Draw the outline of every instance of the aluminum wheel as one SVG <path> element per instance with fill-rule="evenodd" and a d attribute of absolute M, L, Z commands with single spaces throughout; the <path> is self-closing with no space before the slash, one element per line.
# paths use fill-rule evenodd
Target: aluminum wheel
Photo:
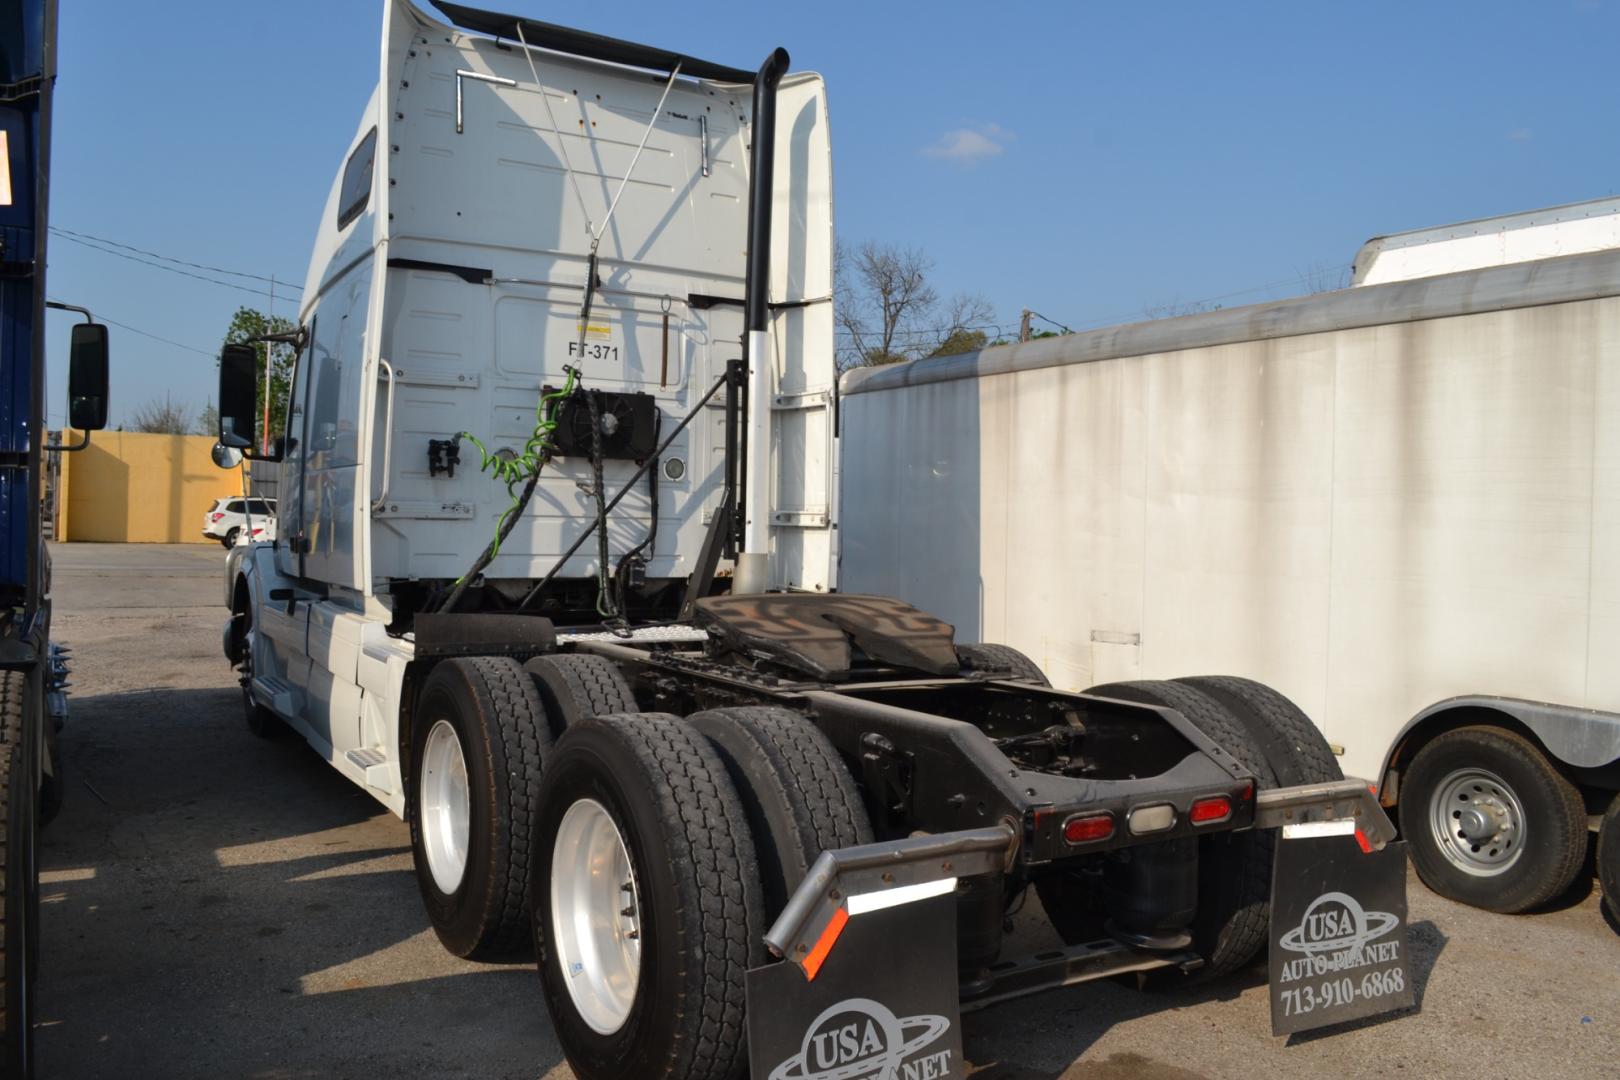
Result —
<path fill-rule="evenodd" d="M 637 885 L 628 852 L 616 823 L 602 803 L 586 798 L 571 805 L 560 822 L 551 864 L 550 891 L 553 941 L 568 992 L 582 1019 L 598 1034 L 611 1035 L 624 1025 L 635 999 L 641 964 L 640 917 Z"/>
<path fill-rule="evenodd" d="M 440 719 L 430 731 L 422 752 L 420 784 L 420 812 L 423 847 L 435 885 L 446 895 L 454 893 L 460 884 L 466 868 L 470 830 L 470 804 L 466 765 L 458 734 L 448 720 Z"/>
<path fill-rule="evenodd" d="M 1430 801 L 1429 818 L 1436 845 L 1449 861 L 1470 875 L 1495 876 L 1508 870 L 1521 856 L 1527 840 L 1525 833 L 1526 815 L 1517 793 L 1496 774 L 1480 768 L 1465 768 L 1448 773 L 1436 787 Z"/>

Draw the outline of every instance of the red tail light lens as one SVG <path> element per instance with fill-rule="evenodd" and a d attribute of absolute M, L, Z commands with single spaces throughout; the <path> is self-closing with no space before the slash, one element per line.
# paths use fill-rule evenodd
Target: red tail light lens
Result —
<path fill-rule="evenodd" d="M 1191 806 L 1188 817 L 1193 824 L 1208 824 L 1227 820 L 1232 814 L 1231 800 L 1225 796 L 1215 796 L 1195 800 Z"/>
<path fill-rule="evenodd" d="M 1065 840 L 1071 844 L 1080 844 L 1093 843 L 1110 838 L 1114 831 L 1114 822 L 1111 814 L 1104 813 L 1092 815 L 1075 817 L 1065 822 L 1063 833 Z"/>

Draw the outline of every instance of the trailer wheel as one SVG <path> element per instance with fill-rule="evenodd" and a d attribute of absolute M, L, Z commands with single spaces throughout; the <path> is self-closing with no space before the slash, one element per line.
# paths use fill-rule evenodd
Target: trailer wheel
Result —
<path fill-rule="evenodd" d="M 1200 676 L 1181 678 L 1174 681 L 1192 686 L 1218 701 L 1242 722 L 1263 751 L 1265 759 L 1272 767 L 1280 785 L 1285 786 L 1341 780 L 1344 775 L 1323 733 L 1294 702 L 1276 690 L 1260 682 L 1233 676 Z"/>
<path fill-rule="evenodd" d="M 1199 981 L 1221 977 L 1247 965 L 1266 943 L 1275 839 L 1272 830 L 1215 833 L 1199 839 L 1198 909 L 1190 928 L 1194 948 L 1206 961 L 1197 974 Z M 1256 738 L 1250 734 L 1244 721 L 1218 700 L 1187 684 L 1164 681 L 1136 681 L 1101 685 L 1085 692 L 1175 709 L 1255 776 L 1261 789 L 1278 787 L 1277 775 Z M 1050 915 L 1053 906 L 1042 891 L 1041 898 Z"/>
<path fill-rule="evenodd" d="M 1616 920 L 1620 920 L 1620 796 L 1616 796 L 1603 818 L 1599 836 L 1597 859 L 1597 869 L 1602 892 L 1611 914 Z"/>
<path fill-rule="evenodd" d="M 1024 653 L 1007 645 L 982 643 L 975 644 L 956 645 L 956 652 L 963 668 L 969 672 L 1003 674 L 1014 680 L 1029 682 L 1049 688 L 1052 684 L 1042 670 Z"/>
<path fill-rule="evenodd" d="M 435 666 L 423 684 L 412 726 L 411 778 L 407 785 L 407 809 L 416 875 L 430 919 L 444 947 L 458 957 L 485 960 L 521 953 L 529 945 L 528 890 L 531 861 L 531 820 L 543 762 L 552 738 L 533 682 L 516 661 L 505 656 L 448 659 Z"/>
<path fill-rule="evenodd" d="M 811 720 L 786 708 L 757 706 L 714 709 L 693 714 L 687 721 L 715 745 L 745 809 L 758 854 L 766 918 L 773 921 L 823 850 L 873 842 L 872 828 L 853 777 L 827 737 Z"/>
<path fill-rule="evenodd" d="M 1532 742 L 1510 730 L 1474 725 L 1447 732 L 1423 747 L 1408 766 L 1400 789 L 1399 819 L 1414 867 L 1427 887 L 1447 898 L 1495 912 L 1519 913 L 1545 902 L 1567 890 L 1582 867 L 1588 841 L 1588 819 L 1580 791 L 1554 767 Z"/>
<path fill-rule="evenodd" d="M 0 855 L 0 961 L 0 1011 L 0 1076 L 24 1078 L 33 1076 L 33 1034 L 32 999 L 38 912 L 36 851 L 37 831 L 35 769 L 30 753 L 28 679 L 23 672 L 0 672 L 0 842 L 5 846 Z"/>
<path fill-rule="evenodd" d="M 560 736 L 567 727 L 590 716 L 611 713 L 635 713 L 639 708 L 628 683 L 617 666 L 605 657 L 580 653 L 535 656 L 523 665 L 535 682 L 554 736 Z"/>
<path fill-rule="evenodd" d="M 763 961 L 764 921 L 755 849 L 741 801 L 714 746 L 687 723 L 666 713 L 599 715 L 569 726 L 548 761 L 536 819 L 532 902 L 534 934 L 542 987 L 554 1029 L 576 1076 L 584 1080 L 648 1077 L 687 1080 L 737 1077 L 746 1072 L 744 975 L 749 967 Z"/>

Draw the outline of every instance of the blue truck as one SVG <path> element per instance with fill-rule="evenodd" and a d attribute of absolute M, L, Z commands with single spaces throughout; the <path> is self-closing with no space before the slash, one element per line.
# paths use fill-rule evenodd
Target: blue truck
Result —
<path fill-rule="evenodd" d="M 108 330 L 81 307 L 46 300 L 46 264 L 52 88 L 55 76 L 56 0 L 5 0 L 0 5 L 0 952 L 3 956 L 0 1039 L 0 1077 L 25 1078 L 33 1075 L 31 989 L 37 965 L 38 905 L 37 830 L 61 806 L 62 786 L 55 736 L 65 718 L 65 653 L 51 642 L 50 566 L 42 527 L 41 492 L 44 455 L 84 449 L 92 432 L 106 426 L 108 399 Z M 45 316 L 47 308 L 73 311 L 81 319 L 72 328 L 69 382 L 69 426 L 79 434 L 73 441 L 50 443 L 45 421 Z"/>

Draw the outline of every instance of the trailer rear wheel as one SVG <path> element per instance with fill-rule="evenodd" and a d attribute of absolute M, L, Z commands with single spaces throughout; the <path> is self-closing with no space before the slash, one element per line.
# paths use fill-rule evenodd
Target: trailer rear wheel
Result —
<path fill-rule="evenodd" d="M 436 665 L 423 684 L 414 718 L 407 808 L 416 877 L 431 921 L 444 947 L 456 956 L 487 961 L 523 952 L 529 944 L 528 886 L 531 867 L 531 821 L 544 758 L 551 745 L 550 733 L 534 683 L 514 659 L 503 657 L 447 659 Z"/>
<path fill-rule="evenodd" d="M 1535 744 L 1517 733 L 1496 727 L 1474 726 L 1448 731 L 1423 747 L 1408 765 L 1400 790 L 1399 819 L 1413 865 L 1428 888 L 1447 898 L 1495 912 L 1519 913 L 1545 902 L 1567 890 L 1581 869 L 1588 843 L 1588 819 L 1580 791 L 1552 765 Z"/>
<path fill-rule="evenodd" d="M 1266 942 L 1275 837 L 1271 830 L 1216 833 L 1199 839 L 1198 908 L 1190 929 L 1194 948 L 1206 961 L 1197 974 L 1199 979 L 1217 978 L 1242 968 L 1258 954 Z M 1101 685 L 1086 693 L 1175 709 L 1255 776 L 1261 789 L 1278 787 L 1277 774 L 1244 721 L 1223 703 L 1188 684 L 1164 681 L 1136 681 Z M 1040 896 L 1050 915 L 1054 906 L 1043 891 Z"/>
<path fill-rule="evenodd" d="M 810 719 L 786 708 L 757 706 L 714 709 L 693 714 L 687 721 L 715 745 L 744 806 L 757 849 L 767 920 L 774 920 L 822 851 L 873 842 L 871 825 L 855 781 L 830 741 Z"/>
<path fill-rule="evenodd" d="M 5 846 L 0 855 L 0 975 L 3 981 L 0 991 L 0 1076 L 25 1078 L 33 1075 L 33 1035 L 32 996 L 37 938 L 37 803 L 36 776 L 29 735 L 32 722 L 27 675 L 22 672 L 0 672 L 0 842 Z"/>
<path fill-rule="evenodd" d="M 1045 687 L 1050 687 L 1051 683 L 1043 671 L 1027 655 L 1012 647 L 999 644 L 979 643 L 956 646 L 957 655 L 964 669 L 976 673 L 992 673 L 1006 676 L 1012 680 L 1029 682 Z"/>
<path fill-rule="evenodd" d="M 1620 921 L 1620 796 L 1616 796 L 1603 818 L 1599 836 L 1597 859 L 1598 876 L 1603 895 L 1612 917 Z"/>
<path fill-rule="evenodd" d="M 747 1070 L 744 1019 L 746 970 L 763 960 L 764 921 L 755 849 L 741 801 L 714 746 L 686 722 L 665 713 L 599 715 L 569 726 L 548 761 L 536 819 L 532 897 L 533 923 L 542 987 L 555 1030 L 576 1075 L 585 1080 L 646 1076 L 682 1080 L 738 1077 Z"/>
<path fill-rule="evenodd" d="M 526 662 L 523 667 L 534 679 L 554 735 L 559 737 L 567 727 L 590 716 L 612 713 L 632 713 L 640 711 L 630 687 L 617 665 L 604 657 L 590 654 L 572 653 L 538 656 Z"/>

